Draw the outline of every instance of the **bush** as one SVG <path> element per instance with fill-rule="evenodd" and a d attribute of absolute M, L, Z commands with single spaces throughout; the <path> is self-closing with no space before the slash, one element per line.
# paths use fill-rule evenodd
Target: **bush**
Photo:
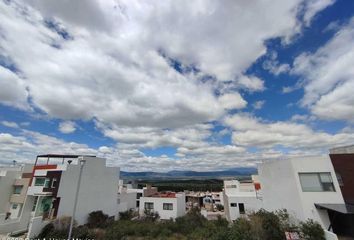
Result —
<path fill-rule="evenodd" d="M 95 212 L 91 212 L 88 217 L 87 226 L 90 228 L 103 228 L 107 227 L 109 223 L 109 219 L 108 215 L 105 214 L 101 211 L 93 211 Z"/>
<path fill-rule="evenodd" d="M 259 234 L 263 235 L 262 239 L 267 240 L 284 240 L 285 238 L 284 229 L 282 229 L 281 221 L 275 213 L 266 211 L 262 209 L 257 212 L 253 214 L 254 219 L 256 222 L 258 217 L 261 224 L 261 233 Z M 252 220 L 252 216 L 251 214 L 251 218 Z"/>
<path fill-rule="evenodd" d="M 124 212 L 120 212 L 119 215 L 119 219 L 122 220 L 131 220 L 135 215 L 133 210 L 131 209 L 129 210 Z"/>
<path fill-rule="evenodd" d="M 239 218 L 233 223 L 230 230 L 230 234 L 228 240 L 254 240 L 255 238 L 254 231 L 253 231 L 251 222 L 247 219 L 243 218 Z"/>
<path fill-rule="evenodd" d="M 219 211 L 223 211 L 224 210 L 224 206 L 220 204 L 216 204 L 216 209 Z"/>
<path fill-rule="evenodd" d="M 147 221 L 153 222 L 157 221 L 160 217 L 158 213 L 156 212 L 145 209 L 144 211 L 144 215 L 142 219 L 142 220 Z"/>
<path fill-rule="evenodd" d="M 309 219 L 305 222 L 301 222 L 300 225 L 300 229 L 301 235 L 304 240 L 325 240 L 324 230 L 323 229 L 319 223 L 313 221 L 312 219 Z"/>

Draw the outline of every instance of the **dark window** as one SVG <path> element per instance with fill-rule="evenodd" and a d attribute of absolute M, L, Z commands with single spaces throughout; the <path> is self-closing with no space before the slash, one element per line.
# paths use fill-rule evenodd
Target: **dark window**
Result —
<path fill-rule="evenodd" d="M 322 172 L 318 173 L 299 173 L 299 176 L 301 185 L 303 192 L 334 192 L 335 190 L 330 172 Z"/>
<path fill-rule="evenodd" d="M 54 178 L 52 180 L 51 188 L 56 188 L 57 186 L 57 180 L 58 179 Z"/>
<path fill-rule="evenodd" d="M 35 186 L 43 186 L 45 183 L 45 178 L 41 177 L 36 177 L 35 180 Z"/>
<path fill-rule="evenodd" d="M 21 192 L 23 188 L 23 186 L 15 186 L 14 188 L 14 192 L 12 193 L 17 194 L 21 194 Z"/>
<path fill-rule="evenodd" d="M 173 210 L 173 204 L 171 203 L 163 203 L 163 210 Z"/>
<path fill-rule="evenodd" d="M 239 203 L 239 213 L 241 214 L 245 214 L 245 210 L 244 205 L 243 203 Z"/>
<path fill-rule="evenodd" d="M 230 203 L 230 206 L 233 207 L 237 207 L 237 203 Z"/>
<path fill-rule="evenodd" d="M 145 202 L 144 208 L 147 210 L 153 210 L 154 208 L 154 203 L 150 202 Z"/>

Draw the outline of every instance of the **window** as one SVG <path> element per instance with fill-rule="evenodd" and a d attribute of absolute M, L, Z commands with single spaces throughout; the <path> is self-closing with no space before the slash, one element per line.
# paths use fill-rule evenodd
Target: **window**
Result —
<path fill-rule="evenodd" d="M 237 207 L 237 203 L 230 203 L 230 206 L 233 207 Z"/>
<path fill-rule="evenodd" d="M 337 180 L 338 182 L 340 187 L 343 187 L 344 185 L 342 177 L 337 171 L 336 173 Z"/>
<path fill-rule="evenodd" d="M 239 213 L 241 214 L 245 214 L 245 208 L 243 203 L 239 203 Z"/>
<path fill-rule="evenodd" d="M 334 192 L 335 190 L 330 172 L 324 172 L 320 173 L 299 173 L 299 176 L 301 185 L 303 192 Z"/>
<path fill-rule="evenodd" d="M 35 180 L 35 186 L 43 186 L 45 182 L 45 178 L 41 177 L 36 177 Z"/>
<path fill-rule="evenodd" d="M 147 210 L 153 210 L 154 208 L 154 204 L 151 202 L 145 202 L 144 208 Z"/>
<path fill-rule="evenodd" d="M 13 210 L 17 209 L 18 205 L 19 204 L 13 204 L 12 207 L 12 209 L 15 209 Z"/>
<path fill-rule="evenodd" d="M 173 210 L 173 204 L 171 203 L 163 203 L 163 210 Z"/>
<path fill-rule="evenodd" d="M 56 188 L 57 186 L 57 180 L 58 179 L 54 178 L 52 180 L 51 188 Z"/>
<path fill-rule="evenodd" d="M 14 188 L 14 192 L 12 193 L 17 194 L 21 194 L 21 192 L 23 188 L 23 186 L 15 186 Z"/>
<path fill-rule="evenodd" d="M 34 202 L 32 209 L 32 212 L 35 211 L 37 205 L 38 199 L 40 197 L 36 196 Z"/>
<path fill-rule="evenodd" d="M 44 185 L 45 188 L 49 188 L 50 186 L 50 179 L 47 179 L 46 177 Z"/>

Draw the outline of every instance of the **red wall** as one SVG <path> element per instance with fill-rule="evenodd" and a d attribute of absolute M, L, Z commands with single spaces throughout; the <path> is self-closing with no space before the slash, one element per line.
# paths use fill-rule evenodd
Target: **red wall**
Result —
<path fill-rule="evenodd" d="M 336 172 L 340 174 L 342 178 L 343 184 L 341 187 L 342 194 L 346 203 L 349 203 L 354 204 L 354 154 L 330 154 L 330 157 L 334 168 Z"/>

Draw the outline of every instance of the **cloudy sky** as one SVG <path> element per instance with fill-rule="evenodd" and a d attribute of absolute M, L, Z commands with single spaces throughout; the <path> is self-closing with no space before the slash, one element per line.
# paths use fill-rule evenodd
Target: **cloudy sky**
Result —
<path fill-rule="evenodd" d="M 127 171 L 218 170 L 242 166 L 252 166 L 260 160 L 285 156 L 326 154 L 329 148 L 354 143 L 354 1 L 340 0 L 256 0 L 252 1 L 174 0 L 155 1 L 113 0 L 80 1 L 32 0 L 22 1 L 0 0 L 0 165 L 13 161 L 32 162 L 37 154 L 60 153 L 94 154 L 107 157 L 110 165 L 116 165 Z"/>

